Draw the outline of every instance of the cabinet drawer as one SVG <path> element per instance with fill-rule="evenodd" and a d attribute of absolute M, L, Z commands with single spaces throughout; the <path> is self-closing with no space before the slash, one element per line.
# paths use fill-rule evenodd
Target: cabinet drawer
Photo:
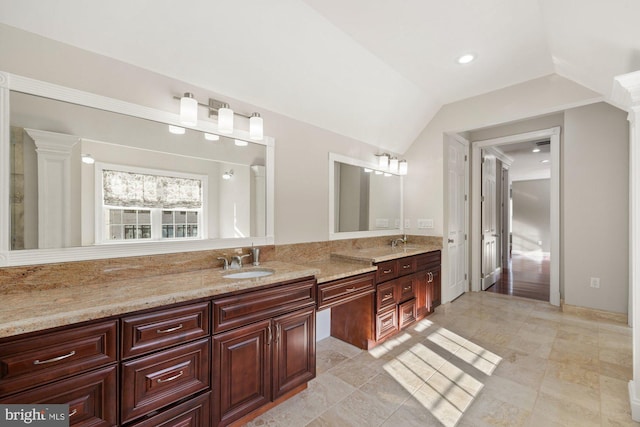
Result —
<path fill-rule="evenodd" d="M 391 260 L 393 261 L 388 261 L 377 264 L 376 281 L 377 283 L 381 283 L 398 277 L 398 265 L 397 260 Z"/>
<path fill-rule="evenodd" d="M 217 333 L 276 316 L 290 311 L 316 305 L 316 282 L 314 277 L 306 280 L 284 283 L 271 288 L 213 300 L 213 332 Z"/>
<path fill-rule="evenodd" d="M 208 388 L 210 383 L 209 376 L 209 339 L 204 339 L 127 362 L 122 364 L 122 398 L 121 419 L 123 423 L 135 419 L 148 413 L 176 402 L 188 396 Z"/>
<path fill-rule="evenodd" d="M 394 305 L 388 309 L 378 313 L 376 316 L 376 340 L 379 340 L 398 331 L 398 322 L 397 309 L 396 305 Z"/>
<path fill-rule="evenodd" d="M 396 283 L 397 282 L 393 281 L 377 285 L 376 300 L 376 310 L 379 311 L 391 305 L 395 305 L 396 301 L 397 289 Z"/>
<path fill-rule="evenodd" d="M 210 427 L 210 408 L 211 392 L 206 393 L 188 401 L 132 425 L 132 427 Z"/>
<path fill-rule="evenodd" d="M 417 258 L 414 256 L 412 257 L 401 258 L 397 260 L 398 276 L 402 276 L 410 274 L 416 272 L 417 264 Z"/>
<path fill-rule="evenodd" d="M 70 426 L 105 427 L 117 425 L 117 366 L 112 366 L 63 380 L 11 396 L 0 400 L 4 404 L 16 403 L 27 404 L 69 404 L 69 418 Z"/>
<path fill-rule="evenodd" d="M 407 277 L 402 277 L 396 281 L 398 299 L 397 300 L 398 304 L 399 303 L 406 301 L 415 297 L 415 292 L 416 288 L 414 276 L 405 276 Z"/>
<path fill-rule="evenodd" d="M 322 309 L 346 302 L 364 295 L 375 292 L 375 273 L 362 275 L 351 278 L 329 282 L 318 286 L 318 309 Z"/>
<path fill-rule="evenodd" d="M 415 299 L 408 301 L 403 303 L 398 306 L 399 329 L 401 329 L 408 325 L 412 323 L 416 320 L 416 301 Z"/>
<path fill-rule="evenodd" d="M 201 303 L 186 306 L 167 309 L 155 312 L 126 317 L 122 319 L 122 357 L 125 358 L 150 352 L 209 335 L 209 303 Z"/>
<path fill-rule="evenodd" d="M 30 338 L 13 340 L 0 345 L 0 397 L 40 384 L 67 377 L 77 373 L 109 364 L 117 360 L 117 332 L 116 321 L 113 320 L 40 335 Z"/>
<path fill-rule="evenodd" d="M 432 266 L 439 266 L 441 263 L 441 253 L 438 249 L 438 251 L 434 251 L 419 255 L 416 256 L 416 265 L 417 271 L 424 270 Z"/>

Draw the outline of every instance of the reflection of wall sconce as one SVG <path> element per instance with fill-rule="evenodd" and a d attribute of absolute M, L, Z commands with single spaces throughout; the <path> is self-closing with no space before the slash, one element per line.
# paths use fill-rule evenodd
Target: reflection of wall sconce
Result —
<path fill-rule="evenodd" d="M 95 159 L 89 154 L 82 154 L 81 159 L 83 163 L 88 164 L 93 164 L 95 163 Z"/>
<path fill-rule="evenodd" d="M 173 97 L 180 100 L 180 122 L 184 125 L 189 126 L 193 126 L 197 125 L 197 107 L 202 106 L 208 109 L 209 117 L 216 115 L 218 118 L 218 132 L 226 134 L 231 134 L 234 130 L 234 115 L 238 115 L 249 119 L 249 137 L 253 140 L 263 140 L 263 120 L 259 113 L 252 113 L 251 116 L 235 112 L 226 103 L 209 97 L 208 104 L 199 103 L 192 93 L 187 92 L 181 97 Z"/>
<path fill-rule="evenodd" d="M 233 176 L 235 171 L 231 170 L 223 173 L 222 178 L 225 180 L 230 180 Z"/>

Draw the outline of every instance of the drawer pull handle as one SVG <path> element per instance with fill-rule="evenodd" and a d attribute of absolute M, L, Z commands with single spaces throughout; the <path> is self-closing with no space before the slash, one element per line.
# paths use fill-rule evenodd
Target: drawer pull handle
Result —
<path fill-rule="evenodd" d="M 401 268 L 406 269 L 411 268 L 411 264 L 407 265 L 403 265 L 403 267 Z"/>
<path fill-rule="evenodd" d="M 412 289 L 412 286 L 410 285 L 406 286 L 403 289 L 403 291 L 408 291 Z"/>
<path fill-rule="evenodd" d="M 46 364 L 63 360 L 72 356 L 76 354 L 75 350 L 70 352 L 70 353 L 50 359 L 42 361 L 38 360 L 34 360 L 33 364 L 36 365 Z"/>
<path fill-rule="evenodd" d="M 388 270 L 383 270 L 383 274 L 388 274 L 392 272 L 394 270 L 390 269 L 386 269 Z"/>
<path fill-rule="evenodd" d="M 392 297 L 394 295 L 391 293 L 386 293 L 388 294 L 384 294 L 383 299 L 384 300 L 385 300 Z"/>
<path fill-rule="evenodd" d="M 163 380 L 164 379 L 157 379 L 157 382 L 160 383 L 164 383 L 172 381 L 177 379 L 183 375 L 184 373 L 185 372 L 181 370 L 178 374 Z"/>
<path fill-rule="evenodd" d="M 345 291 L 348 292 L 352 292 L 356 290 L 356 289 L 355 285 L 354 287 L 346 288 Z"/>
<path fill-rule="evenodd" d="M 68 417 L 72 417 L 73 416 L 77 413 L 77 409 L 75 409 L 70 413 L 69 413 Z"/>
<path fill-rule="evenodd" d="M 157 333 L 161 334 L 173 332 L 183 328 L 183 324 L 178 325 L 178 326 L 170 328 L 163 330 L 158 329 L 157 332 Z"/>

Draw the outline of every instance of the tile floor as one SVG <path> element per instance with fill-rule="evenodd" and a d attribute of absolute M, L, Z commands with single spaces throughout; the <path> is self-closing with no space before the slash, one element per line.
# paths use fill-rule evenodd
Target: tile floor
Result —
<path fill-rule="evenodd" d="M 623 325 L 589 320 L 566 314 L 545 302 L 483 292 L 465 294 L 454 302 L 441 307 L 432 315 L 402 332 L 394 339 L 367 352 L 332 338 L 319 341 L 317 348 L 317 378 L 310 382 L 308 389 L 253 420 L 249 426 L 465 426 L 617 426 L 640 425 L 631 421 L 627 384 L 632 375 L 631 329 Z"/>

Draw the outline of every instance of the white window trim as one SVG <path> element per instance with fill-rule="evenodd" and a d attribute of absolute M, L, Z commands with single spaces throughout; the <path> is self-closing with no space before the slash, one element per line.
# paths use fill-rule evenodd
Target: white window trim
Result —
<path fill-rule="evenodd" d="M 99 162 L 94 163 L 95 183 L 94 197 L 95 203 L 95 232 L 94 241 L 96 245 L 107 245 L 136 244 L 154 242 L 191 241 L 208 239 L 208 176 L 167 170 L 137 167 L 107 163 Z M 202 181 L 202 191 L 203 195 L 202 206 L 199 210 L 200 221 L 199 228 L 201 232 L 199 237 L 195 238 L 151 239 L 137 239 L 116 241 L 107 239 L 104 234 L 106 218 L 105 217 L 106 208 L 103 202 L 103 170 L 110 170 L 151 175 L 156 175 L 180 178 L 196 179 Z M 144 209 L 153 210 L 153 209 L 142 207 L 130 207 L 130 209 Z"/>

